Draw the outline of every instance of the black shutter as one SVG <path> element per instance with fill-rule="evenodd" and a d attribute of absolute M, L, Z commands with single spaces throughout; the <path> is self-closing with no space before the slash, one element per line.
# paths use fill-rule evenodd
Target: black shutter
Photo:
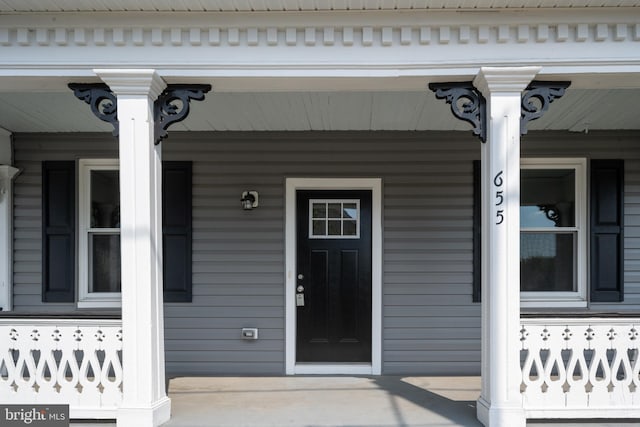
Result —
<path fill-rule="evenodd" d="M 44 161 L 42 165 L 42 296 L 43 302 L 75 302 L 75 161 Z"/>
<path fill-rule="evenodd" d="M 481 220 L 481 163 L 479 160 L 473 161 L 473 267 L 472 302 L 481 302 L 481 227 L 482 229 Z"/>
<path fill-rule="evenodd" d="M 591 249 L 591 292 L 590 297 L 592 302 L 614 302 L 623 301 L 624 296 L 623 285 L 623 222 L 624 162 L 620 160 L 591 160 L 591 190 L 590 194 L 591 202 L 591 237 L 590 241 Z"/>
<path fill-rule="evenodd" d="M 192 201 L 192 167 L 191 162 L 175 161 L 164 161 L 162 171 L 162 185 L 163 191 L 162 200 L 163 236 L 163 266 L 164 302 L 192 302 Z"/>

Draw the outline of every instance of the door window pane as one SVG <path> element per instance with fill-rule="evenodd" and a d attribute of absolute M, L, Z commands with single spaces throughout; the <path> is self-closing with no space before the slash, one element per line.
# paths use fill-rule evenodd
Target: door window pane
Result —
<path fill-rule="evenodd" d="M 343 224 L 343 235 L 348 236 L 355 236 L 357 233 L 357 222 L 355 221 L 344 221 Z"/>
<path fill-rule="evenodd" d="M 569 292 L 576 290 L 575 240 L 575 233 L 531 232 L 521 232 L 521 291 L 532 292 L 564 291 Z"/>
<path fill-rule="evenodd" d="M 323 236 L 327 234 L 326 227 L 326 222 L 323 218 L 323 220 L 313 220 L 313 224 L 312 235 L 321 236 Z"/>
<path fill-rule="evenodd" d="M 341 225 L 341 221 L 339 220 L 329 220 L 328 223 L 328 234 L 331 236 L 339 236 L 342 234 Z"/>
<path fill-rule="evenodd" d="M 120 236 L 119 234 L 99 234 L 91 233 L 89 236 L 89 246 L 91 266 L 90 267 L 91 275 L 90 292 L 120 292 L 121 286 Z"/>
<path fill-rule="evenodd" d="M 576 178 L 574 169 L 521 169 L 521 228 L 573 227 L 576 225 L 575 218 L 575 186 Z"/>
<path fill-rule="evenodd" d="M 312 210 L 313 214 L 313 218 L 319 218 L 323 219 L 327 217 L 326 210 L 326 203 L 313 203 L 312 206 L 313 206 Z"/>
<path fill-rule="evenodd" d="M 347 203 L 343 204 L 343 218 L 353 219 L 357 219 L 358 213 L 357 204 L 355 203 Z"/>
<path fill-rule="evenodd" d="M 328 206 L 328 213 L 329 213 L 328 217 L 331 218 L 341 218 L 342 216 L 341 212 L 342 210 L 342 205 L 339 203 L 329 203 Z"/>

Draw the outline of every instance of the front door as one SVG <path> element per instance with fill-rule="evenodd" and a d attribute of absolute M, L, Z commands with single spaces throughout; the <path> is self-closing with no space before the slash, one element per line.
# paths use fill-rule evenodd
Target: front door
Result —
<path fill-rule="evenodd" d="M 297 236 L 296 320 L 297 324 L 296 361 L 322 363 L 371 362 L 371 222 L 372 202 L 371 191 L 316 190 L 297 191 Z"/>

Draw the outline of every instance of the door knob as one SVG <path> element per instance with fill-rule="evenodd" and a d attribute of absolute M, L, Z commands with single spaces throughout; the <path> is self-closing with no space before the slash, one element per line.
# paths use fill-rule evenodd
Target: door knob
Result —
<path fill-rule="evenodd" d="M 298 293 L 300 293 L 304 292 L 304 287 L 301 285 L 299 285 L 296 290 L 297 290 Z"/>

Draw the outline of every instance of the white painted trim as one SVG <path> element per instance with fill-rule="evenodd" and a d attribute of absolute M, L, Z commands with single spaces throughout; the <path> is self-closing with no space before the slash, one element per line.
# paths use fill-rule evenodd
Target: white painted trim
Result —
<path fill-rule="evenodd" d="M 286 212 L 285 223 L 285 358 L 285 371 L 287 375 L 307 373 L 340 374 L 359 374 L 363 373 L 377 375 L 381 375 L 382 352 L 382 178 L 286 178 L 285 208 Z M 372 365 L 346 364 L 295 364 L 296 330 L 295 281 L 296 275 L 296 191 L 301 189 L 316 190 L 336 189 L 341 190 L 370 190 L 372 194 Z"/>
<path fill-rule="evenodd" d="M 96 308 L 121 307 L 121 293 L 93 293 L 89 292 L 89 259 L 88 239 L 90 211 L 90 174 L 92 170 L 119 170 L 119 159 L 80 159 L 78 162 L 78 194 L 79 192 L 78 202 L 78 308 Z M 115 231 L 112 229 L 105 229 L 108 231 Z"/>
<path fill-rule="evenodd" d="M 324 364 L 304 363 L 295 365 L 295 374 L 304 375 L 370 375 L 374 374 L 371 364 L 355 364 L 351 363 L 339 364 Z"/>
<path fill-rule="evenodd" d="M 58 14 L 54 23 L 48 13 L 34 13 L 0 16 L 0 44 L 2 51 L 0 92 L 53 90 L 67 92 L 66 84 L 70 79 L 84 81 L 97 77 L 88 71 L 95 67 L 153 68 L 170 83 L 212 83 L 218 92 L 229 91 L 389 90 L 424 90 L 429 81 L 472 78 L 482 66 L 519 66 L 533 63 L 544 67 L 540 74 L 555 80 L 570 75 L 571 88 L 639 87 L 640 58 L 635 54 L 640 38 L 637 8 L 604 8 L 538 9 L 533 13 L 502 9 L 497 13 L 420 10 L 400 13 L 396 11 L 339 11 L 247 13 L 243 12 L 215 13 L 84 13 Z M 29 79 L 45 76 L 55 79 Z"/>
<path fill-rule="evenodd" d="M 12 181 L 21 170 L 8 165 L 0 165 L 0 309 L 4 312 L 13 310 L 13 202 L 13 186 Z"/>

